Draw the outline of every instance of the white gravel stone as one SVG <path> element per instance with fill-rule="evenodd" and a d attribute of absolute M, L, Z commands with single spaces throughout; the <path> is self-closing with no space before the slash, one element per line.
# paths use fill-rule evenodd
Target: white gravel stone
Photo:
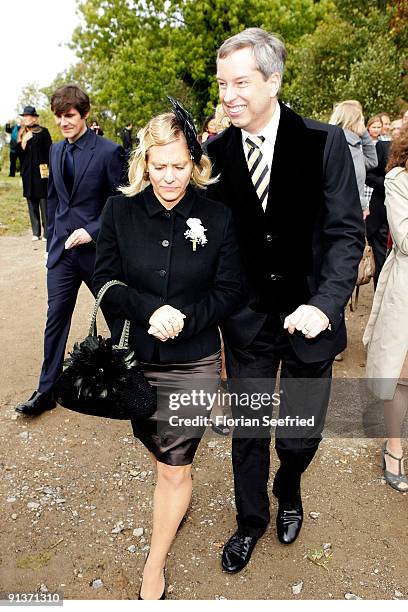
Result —
<path fill-rule="evenodd" d="M 394 591 L 394 595 L 397 599 L 398 598 L 404 597 L 403 593 L 401 591 L 397 590 Z"/>
<path fill-rule="evenodd" d="M 101 579 L 94 579 L 91 584 L 92 588 L 97 589 L 103 586 L 103 583 Z"/>
<path fill-rule="evenodd" d="M 137 551 L 137 547 L 135 545 L 131 545 L 128 547 L 128 551 L 131 553 L 135 553 Z"/>
<path fill-rule="evenodd" d="M 31 502 L 27 503 L 27 508 L 32 509 L 38 509 L 40 507 L 40 503 L 36 502 Z"/>
<path fill-rule="evenodd" d="M 8 503 L 12 503 L 18 500 L 17 499 L 17 498 L 13 496 L 14 497 L 8 497 L 7 500 Z"/>
<path fill-rule="evenodd" d="M 362 600 L 362 598 L 350 592 L 349 592 L 345 594 L 344 598 L 347 600 Z"/>
<path fill-rule="evenodd" d="M 139 528 L 135 528 L 133 531 L 133 536 L 138 537 L 139 537 L 143 536 L 144 532 L 144 528 L 140 527 Z"/>
<path fill-rule="evenodd" d="M 293 585 L 292 586 L 292 591 L 293 595 L 297 595 L 300 594 L 303 588 L 303 581 L 301 581 Z"/>
<path fill-rule="evenodd" d="M 316 512 L 312 511 L 309 514 L 310 518 L 314 519 L 312 520 L 317 520 L 319 518 L 320 514 L 320 512 Z"/>

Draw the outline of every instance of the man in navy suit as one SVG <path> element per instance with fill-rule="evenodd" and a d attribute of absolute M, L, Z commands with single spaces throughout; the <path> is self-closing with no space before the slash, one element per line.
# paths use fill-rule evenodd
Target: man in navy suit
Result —
<path fill-rule="evenodd" d="M 344 308 L 353 289 L 364 244 L 364 231 L 353 163 L 341 129 L 301 117 L 277 99 L 287 52 L 281 40 L 259 28 L 249 28 L 224 42 L 217 54 L 217 78 L 221 103 L 232 125 L 208 143 L 207 152 L 214 164 L 213 173 L 221 178 L 209 188 L 211 197 L 229 205 L 234 217 L 253 310 L 259 321 L 258 327 L 248 325 L 248 318 L 234 313 L 234 321 L 223 328 L 228 372 L 232 385 L 244 384 L 244 389 L 258 395 L 259 390 L 273 390 L 279 367 L 281 392 L 279 411 L 283 424 L 277 427 L 275 446 L 280 463 L 274 479 L 273 492 L 278 499 L 276 523 L 278 540 L 287 546 L 297 539 L 302 525 L 301 477 L 311 462 L 319 445 L 329 398 L 333 358 L 346 347 Z M 224 546 L 222 565 L 226 573 L 238 572 L 247 564 L 258 539 L 265 533 L 270 519 L 268 485 L 270 462 L 270 427 L 241 426 L 238 421 L 232 444 L 232 454 L 238 529 Z M 291 426 L 298 416 L 314 423 L 304 428 Z M 242 402 L 233 408 L 233 414 L 248 416 Z M 265 407 L 264 416 L 271 417 L 272 404 Z"/>
<path fill-rule="evenodd" d="M 50 152 L 50 171 L 48 189 L 47 277 L 48 303 L 47 319 L 44 337 L 44 358 L 38 388 L 27 401 L 18 405 L 15 411 L 28 416 L 35 416 L 56 406 L 53 396 L 53 386 L 61 372 L 71 320 L 79 288 L 84 281 L 93 293 L 91 280 L 94 270 L 96 242 L 100 227 L 100 217 L 107 198 L 115 193 L 123 177 L 124 153 L 122 147 L 96 134 L 87 128 L 86 121 L 90 112 L 89 96 L 76 85 L 67 85 L 56 90 L 51 99 L 51 107 L 65 140 L 53 145 Z"/>

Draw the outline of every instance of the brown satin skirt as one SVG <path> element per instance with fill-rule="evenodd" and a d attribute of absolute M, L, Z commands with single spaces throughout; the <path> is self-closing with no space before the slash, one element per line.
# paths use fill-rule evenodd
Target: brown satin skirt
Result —
<path fill-rule="evenodd" d="M 217 352 L 209 356 L 198 360 L 182 363 L 140 363 L 145 376 L 151 385 L 157 388 L 158 398 L 158 408 L 151 418 L 140 421 L 132 420 L 133 433 L 156 458 L 160 462 L 174 466 L 191 464 L 206 427 L 203 423 L 211 414 L 204 405 L 183 407 L 178 410 L 170 410 L 169 395 L 174 396 L 189 393 L 193 390 L 202 390 L 206 393 L 217 393 L 220 379 L 221 365 L 221 351 Z M 201 425 L 175 427 L 170 424 L 170 417 L 190 418 L 197 417 Z"/>

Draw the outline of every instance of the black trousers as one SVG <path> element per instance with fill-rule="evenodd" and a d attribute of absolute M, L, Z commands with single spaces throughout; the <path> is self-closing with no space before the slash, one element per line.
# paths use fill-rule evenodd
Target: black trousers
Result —
<path fill-rule="evenodd" d="M 35 199 L 31 198 L 27 198 L 28 207 L 32 231 L 33 236 L 41 237 L 41 224 L 43 229 L 43 237 L 47 239 L 47 227 L 48 223 L 47 214 L 47 202 L 46 198 L 39 198 Z M 39 220 L 41 215 L 41 221 Z"/>
<path fill-rule="evenodd" d="M 9 155 L 10 164 L 9 173 L 9 177 L 15 177 L 16 169 L 16 163 L 19 156 L 17 151 L 10 150 Z"/>
<path fill-rule="evenodd" d="M 387 221 L 379 227 L 377 231 L 370 235 L 367 239 L 368 243 L 372 247 L 375 263 L 375 272 L 373 280 L 375 289 L 377 287 L 378 279 L 382 268 L 385 262 L 387 253 L 387 249 L 388 235 L 389 227 Z"/>
<path fill-rule="evenodd" d="M 226 362 L 229 379 L 229 391 L 241 398 L 245 398 L 245 407 L 239 402 L 232 405 L 232 413 L 237 425 L 234 430 L 232 444 L 232 455 L 237 521 L 240 532 L 250 535 L 260 537 L 265 531 L 270 519 L 268 484 L 270 468 L 270 452 L 271 428 L 265 425 L 253 426 L 254 420 L 260 423 L 268 422 L 274 414 L 274 403 L 276 407 L 276 417 L 284 422 L 276 427 L 275 447 L 281 463 L 274 480 L 274 493 L 282 500 L 294 499 L 299 491 L 301 475 L 312 461 L 320 442 L 330 395 L 332 360 L 308 364 L 299 360 L 292 348 L 282 322 L 278 316 L 269 316 L 263 328 L 251 346 L 244 351 L 234 351 L 226 344 Z M 279 386 L 280 392 L 270 404 L 254 410 L 248 407 L 247 396 L 258 399 L 261 392 L 273 397 L 279 366 L 281 367 Z M 305 419 L 307 426 L 296 426 L 300 419 Z"/>

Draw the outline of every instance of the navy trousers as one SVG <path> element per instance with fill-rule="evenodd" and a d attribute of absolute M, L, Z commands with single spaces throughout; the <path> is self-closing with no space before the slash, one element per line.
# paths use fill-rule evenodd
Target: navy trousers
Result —
<path fill-rule="evenodd" d="M 38 388 L 39 392 L 50 392 L 62 369 L 68 335 L 79 289 L 83 281 L 94 295 L 92 280 L 95 262 L 95 249 L 89 245 L 82 245 L 65 251 L 63 255 L 55 266 L 48 270 L 47 276 L 48 304 L 47 319 L 44 337 L 44 359 Z M 84 337 L 87 322 L 84 320 Z"/>

